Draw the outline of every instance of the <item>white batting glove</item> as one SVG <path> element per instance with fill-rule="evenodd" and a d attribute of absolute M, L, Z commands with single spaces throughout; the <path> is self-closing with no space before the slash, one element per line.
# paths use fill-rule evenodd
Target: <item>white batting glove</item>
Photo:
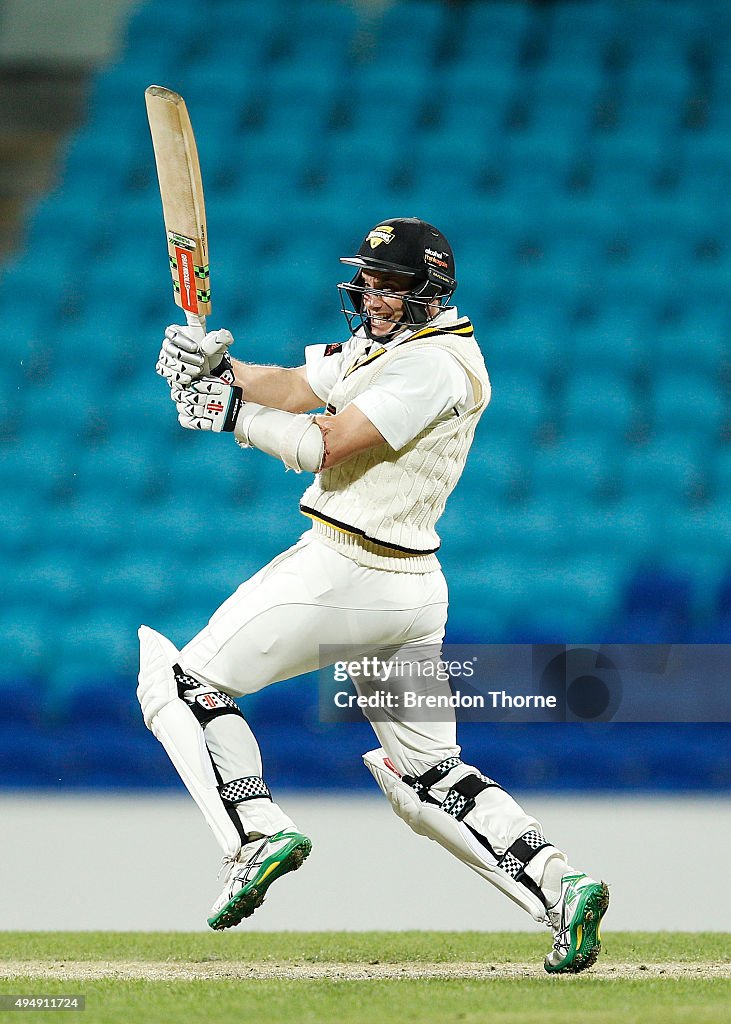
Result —
<path fill-rule="evenodd" d="M 241 387 L 229 385 L 216 378 L 207 377 L 199 381 L 195 381 L 188 387 L 182 388 L 175 386 L 172 391 L 172 396 L 176 404 L 180 424 L 185 428 L 218 432 L 233 432 L 238 415 L 243 405 L 243 391 Z"/>
<path fill-rule="evenodd" d="M 207 376 L 213 376 L 233 385 L 234 379 L 233 367 L 227 349 L 235 341 L 228 330 L 218 330 L 204 335 L 198 328 L 171 324 L 166 330 L 155 371 L 167 380 L 170 386 L 177 385 L 186 386 L 195 380 L 199 380 Z"/>

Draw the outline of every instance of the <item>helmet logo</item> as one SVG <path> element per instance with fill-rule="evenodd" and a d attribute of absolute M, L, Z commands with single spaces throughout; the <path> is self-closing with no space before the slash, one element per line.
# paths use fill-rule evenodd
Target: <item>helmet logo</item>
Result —
<path fill-rule="evenodd" d="M 380 225 L 372 230 L 368 235 L 366 239 L 372 250 L 382 243 L 389 244 L 395 237 L 393 227 L 386 225 Z"/>
<path fill-rule="evenodd" d="M 437 266 L 445 270 L 448 270 L 447 254 L 443 252 L 434 250 L 429 248 L 425 248 L 424 255 L 424 259 L 427 264 L 433 266 Z"/>

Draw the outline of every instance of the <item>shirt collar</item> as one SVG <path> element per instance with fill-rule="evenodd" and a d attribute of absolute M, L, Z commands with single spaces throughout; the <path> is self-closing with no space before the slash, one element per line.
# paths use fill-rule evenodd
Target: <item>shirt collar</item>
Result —
<path fill-rule="evenodd" d="M 458 309 L 454 306 L 447 307 L 431 319 L 422 324 L 416 325 L 411 325 L 407 328 L 399 332 L 388 339 L 381 342 L 384 348 L 388 349 L 401 342 L 411 335 L 427 327 L 436 327 L 455 323 L 459 318 Z"/>

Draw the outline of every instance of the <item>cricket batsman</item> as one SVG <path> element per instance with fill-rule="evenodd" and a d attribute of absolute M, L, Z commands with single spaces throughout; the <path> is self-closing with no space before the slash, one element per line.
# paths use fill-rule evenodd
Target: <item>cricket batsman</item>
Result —
<path fill-rule="evenodd" d="M 323 667 L 321 648 L 413 653 L 440 650 L 447 614 L 447 588 L 438 558 L 437 522 L 463 470 L 478 420 L 490 400 L 490 382 L 471 322 L 450 302 L 457 285 L 453 252 L 442 232 L 416 217 L 384 220 L 367 233 L 356 254 L 341 261 L 356 268 L 352 280 L 338 286 L 351 337 L 341 344 L 307 346 L 304 365 L 289 368 L 246 363 L 230 358 L 231 333 L 222 329 L 201 337 L 182 325 L 167 328 L 156 371 L 168 381 L 180 424 L 186 428 L 230 433 L 241 447 L 260 449 L 294 471 L 315 475 L 299 506 L 312 525 L 299 540 L 249 579 L 214 613 L 207 626 L 179 652 L 168 639 L 146 626 L 140 628 L 141 662 L 138 695 L 146 724 L 160 741 L 224 850 L 225 884 L 207 919 L 213 930 L 235 926 L 261 905 L 272 881 L 303 864 L 312 844 L 274 799 L 264 779 L 259 745 L 234 699 L 273 683 Z M 549 973 L 576 973 L 593 965 L 600 950 L 600 923 L 609 903 L 608 886 L 571 867 L 565 854 L 544 837 L 540 824 L 495 781 L 461 760 L 453 712 L 441 712 L 442 721 L 409 721 L 395 715 L 371 722 L 380 746 L 364 755 L 364 762 L 395 811 L 414 831 L 437 842 L 553 931 L 553 945 L 544 962 Z M 367 691 L 368 680 L 353 680 L 357 690 Z"/>

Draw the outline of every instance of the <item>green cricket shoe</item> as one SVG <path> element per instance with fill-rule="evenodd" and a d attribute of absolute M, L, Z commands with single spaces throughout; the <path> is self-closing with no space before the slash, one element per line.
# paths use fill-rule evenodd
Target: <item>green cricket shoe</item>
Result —
<path fill-rule="evenodd" d="M 257 840 L 244 846 L 236 858 L 231 860 L 223 891 L 212 907 L 208 921 L 209 926 L 215 930 L 222 930 L 237 925 L 245 918 L 250 917 L 263 902 L 267 891 L 272 882 L 283 875 L 299 868 L 311 851 L 312 844 L 309 838 L 295 831 L 282 831 L 273 836 Z"/>
<path fill-rule="evenodd" d="M 563 876 L 561 894 L 555 909 L 548 912 L 554 932 L 553 950 L 545 957 L 544 967 L 548 973 L 578 973 L 593 966 L 601 950 L 600 924 L 609 906 L 609 889 L 606 883 L 595 881 L 585 874 L 573 874 Z"/>

